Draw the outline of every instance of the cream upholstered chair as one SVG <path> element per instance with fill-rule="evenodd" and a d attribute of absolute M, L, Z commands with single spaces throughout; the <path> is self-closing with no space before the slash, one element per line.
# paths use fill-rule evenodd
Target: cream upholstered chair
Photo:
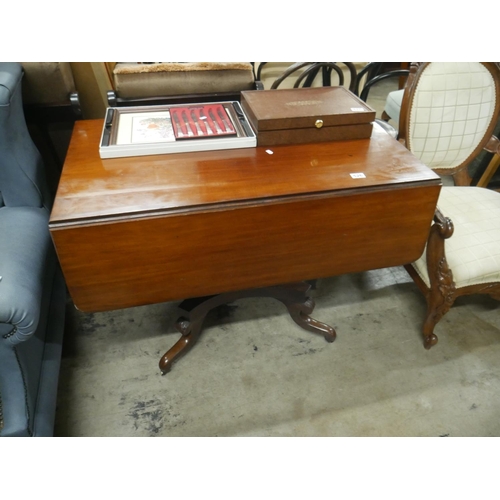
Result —
<path fill-rule="evenodd" d="M 499 140 L 490 134 L 497 121 L 500 109 L 499 70 L 494 63 L 426 63 L 413 66 L 403 100 L 400 127 L 400 133 L 411 151 L 439 173 L 461 173 L 477 152 L 487 145 L 488 149 L 498 153 Z M 489 295 L 500 301 L 500 193 L 480 187 L 464 186 L 444 186 L 441 191 L 426 247 L 422 256 L 406 268 L 427 299 L 427 313 L 423 328 L 424 346 L 428 349 L 438 342 L 433 329 L 458 296 L 479 293 Z"/>
<path fill-rule="evenodd" d="M 382 119 L 387 121 L 392 120 L 397 128 L 399 126 L 399 117 L 400 117 L 402 98 L 403 100 L 404 89 L 400 89 L 391 92 L 388 94 L 382 115 Z"/>

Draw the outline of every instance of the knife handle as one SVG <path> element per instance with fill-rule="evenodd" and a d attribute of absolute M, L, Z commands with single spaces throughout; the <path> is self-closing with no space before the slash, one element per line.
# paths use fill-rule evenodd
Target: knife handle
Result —
<path fill-rule="evenodd" d="M 176 119 L 175 122 L 180 128 L 183 135 L 188 135 L 187 129 L 183 118 L 179 110 L 177 109 L 171 109 L 171 111 L 174 115 Z"/>
<path fill-rule="evenodd" d="M 185 117 L 185 123 L 187 123 L 195 136 L 198 136 L 198 132 L 196 126 L 193 121 L 190 113 L 188 108 L 187 108 L 182 111 L 182 116 Z"/>
<path fill-rule="evenodd" d="M 217 130 L 215 125 L 210 116 L 210 108 L 209 106 L 205 106 L 203 109 L 204 113 L 207 118 L 207 122 L 214 135 L 217 135 Z"/>
<path fill-rule="evenodd" d="M 195 108 L 194 111 L 196 122 L 200 128 L 203 134 L 203 135 L 207 135 L 207 130 L 204 122 L 201 117 L 201 109 L 199 108 Z"/>
<path fill-rule="evenodd" d="M 219 115 L 218 110 L 219 106 L 212 106 L 211 109 L 213 115 L 221 131 L 226 132 L 226 128 Z"/>
<path fill-rule="evenodd" d="M 223 106 L 219 106 L 221 107 L 218 107 L 217 112 L 219 116 L 225 125 L 226 127 L 226 131 L 233 132 L 234 132 L 234 129 L 230 119 L 228 115 Z"/>

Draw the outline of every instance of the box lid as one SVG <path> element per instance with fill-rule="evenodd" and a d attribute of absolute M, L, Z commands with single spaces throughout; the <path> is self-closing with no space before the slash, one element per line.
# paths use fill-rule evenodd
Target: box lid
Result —
<path fill-rule="evenodd" d="M 301 128 L 315 127 L 317 120 L 323 120 L 322 126 L 353 125 L 353 124 L 370 123 L 375 119 L 375 111 L 345 87 L 337 86 L 333 87 L 316 87 L 312 88 L 241 91 L 241 104 L 256 131 Z"/>

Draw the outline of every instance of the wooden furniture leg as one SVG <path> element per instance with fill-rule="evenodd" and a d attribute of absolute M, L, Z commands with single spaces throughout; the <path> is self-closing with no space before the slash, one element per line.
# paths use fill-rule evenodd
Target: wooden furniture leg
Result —
<path fill-rule="evenodd" d="M 204 320 L 209 311 L 220 305 L 227 304 L 243 298 L 256 297 L 269 297 L 277 299 L 286 306 L 293 320 L 300 326 L 309 331 L 323 335 L 328 342 L 333 342 L 336 337 L 335 329 L 308 316 L 313 312 L 315 304 L 309 293 L 311 285 L 305 282 L 297 282 L 292 284 L 260 288 L 185 300 L 179 306 L 184 314 L 178 320 L 175 327 L 183 335 L 161 358 L 159 365 L 162 375 L 166 374 L 171 368 L 173 362 L 188 351 L 198 339 L 201 332 Z"/>
<path fill-rule="evenodd" d="M 454 181 L 454 185 L 457 186 L 470 186 L 471 184 L 472 179 L 469 174 L 468 171 L 467 167 L 466 167 L 456 172 L 452 175 Z"/>
<path fill-rule="evenodd" d="M 424 347 L 428 349 L 437 344 L 438 339 L 434 332 L 435 326 L 449 310 L 453 304 L 457 294 L 452 272 L 448 265 L 445 254 L 445 240 L 452 236 L 454 229 L 452 221 L 442 215 L 440 211 L 436 209 L 434 223 L 431 227 L 426 249 L 427 269 L 430 285 L 429 289 L 411 265 L 404 266 L 426 297 L 427 307 L 427 312 L 423 327 Z"/>
<path fill-rule="evenodd" d="M 500 165 L 500 155 L 495 154 L 488 165 L 485 171 L 482 175 L 477 184 L 478 187 L 487 187 L 491 179 L 494 175 Z"/>

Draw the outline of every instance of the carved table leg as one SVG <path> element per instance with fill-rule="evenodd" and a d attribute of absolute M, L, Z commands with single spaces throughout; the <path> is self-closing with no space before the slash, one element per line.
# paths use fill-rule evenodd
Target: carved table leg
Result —
<path fill-rule="evenodd" d="M 201 331 L 203 321 L 205 317 L 204 315 L 202 318 L 192 321 L 184 317 L 179 318 L 176 324 L 176 328 L 182 335 L 180 339 L 163 355 L 159 363 L 160 369 L 163 375 L 170 371 L 173 361 L 188 351 L 197 340 Z"/>
<path fill-rule="evenodd" d="M 293 320 L 300 326 L 306 330 L 321 334 L 328 342 L 333 342 L 336 337 L 335 329 L 310 317 L 315 305 L 309 294 L 312 285 L 304 282 L 235 292 L 230 292 L 217 295 L 186 300 L 181 303 L 179 307 L 185 314 L 179 318 L 176 324 L 176 328 L 183 335 L 161 358 L 159 365 L 162 375 L 166 374 L 171 368 L 173 362 L 188 351 L 198 339 L 206 316 L 210 310 L 221 305 L 233 302 L 241 298 L 258 297 L 269 297 L 277 299 L 286 306 Z"/>
<path fill-rule="evenodd" d="M 206 316 L 210 310 L 225 302 L 220 302 L 221 295 L 217 296 L 212 296 L 189 299 L 182 302 L 179 307 L 184 313 L 177 321 L 175 325 L 176 329 L 182 334 L 181 338 L 163 355 L 159 363 L 160 370 L 162 371 L 162 375 L 166 374 L 170 369 L 174 360 L 187 352 L 194 344 L 198 339 Z"/>

